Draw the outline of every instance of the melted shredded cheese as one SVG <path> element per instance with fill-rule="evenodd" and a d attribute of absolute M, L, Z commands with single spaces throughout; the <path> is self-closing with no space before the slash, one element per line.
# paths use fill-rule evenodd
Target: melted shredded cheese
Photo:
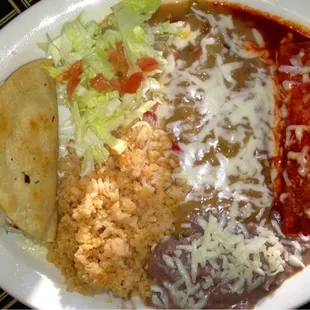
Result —
<path fill-rule="evenodd" d="M 249 238 L 242 232 L 238 233 L 238 223 L 225 214 L 226 224 L 224 225 L 213 215 L 209 214 L 208 220 L 199 217 L 198 222 L 204 233 L 200 238 L 195 240 L 189 245 L 180 245 L 176 248 L 184 253 L 190 253 L 190 273 L 185 267 L 180 257 L 171 257 L 175 262 L 181 278 L 173 284 L 166 282 L 165 285 L 172 295 L 175 303 L 182 308 L 193 306 L 193 302 L 190 301 L 190 297 L 198 299 L 201 286 L 206 290 L 212 286 L 215 280 L 221 280 L 231 292 L 241 294 L 246 290 L 251 291 L 262 284 L 265 280 L 265 276 L 274 276 L 284 270 L 285 264 L 283 246 L 273 232 L 263 227 L 257 227 L 257 234 Z M 208 265 L 213 266 L 209 276 L 205 277 L 202 281 L 197 282 L 197 273 L 199 268 L 207 268 Z M 207 302 L 207 298 L 205 294 L 199 302 L 203 305 L 203 301 Z M 298 261 L 298 257 L 294 256 L 290 256 L 291 260 Z M 185 283 L 186 290 L 182 289 Z M 196 308 L 201 305 L 196 304 Z"/>
<path fill-rule="evenodd" d="M 308 156 L 309 150 L 309 146 L 304 146 L 301 151 L 302 152 L 294 152 L 290 151 L 288 154 L 288 159 L 292 160 L 296 160 L 299 166 L 298 168 L 298 172 L 302 177 L 306 177 L 309 171 Z"/>
<path fill-rule="evenodd" d="M 165 263 L 179 273 L 180 278 L 173 283 L 165 282 L 164 286 L 170 292 L 173 302 L 181 308 L 204 308 L 208 301 L 208 290 L 219 281 L 224 284 L 222 291 L 240 294 L 251 291 L 266 283 L 284 270 L 286 263 L 297 268 L 304 268 L 298 242 L 293 243 L 285 238 L 277 221 L 271 221 L 272 227 L 267 227 L 265 216 L 268 212 L 273 200 L 273 192 L 265 178 L 264 169 L 268 164 L 268 158 L 273 157 L 275 148 L 272 127 L 274 123 L 274 93 L 275 87 L 272 75 L 275 68 L 271 67 L 269 71 L 262 62 L 260 66 L 254 65 L 248 60 L 262 55 L 252 50 L 244 49 L 249 43 L 234 33 L 234 23 L 231 16 L 221 14 L 216 17 L 194 8 L 193 12 L 200 21 L 208 21 L 211 27 L 205 37 L 201 38 L 199 30 L 193 31 L 186 25 L 186 33 L 171 44 L 180 50 L 189 44 L 200 44 L 201 54 L 188 68 L 183 60 L 176 59 L 173 53 L 168 55 L 166 70 L 161 78 L 163 97 L 168 102 L 177 102 L 178 107 L 188 109 L 200 117 L 194 120 L 190 117 L 183 120 L 168 121 L 174 113 L 171 108 L 162 107 L 160 115 L 167 120 L 167 126 L 174 134 L 176 138 L 184 143 L 178 142 L 181 150 L 178 154 L 182 168 L 174 176 L 183 179 L 193 188 L 186 200 L 193 201 L 206 201 L 207 192 L 210 197 L 218 199 L 215 207 L 204 204 L 206 214 L 197 220 L 204 234 L 189 243 L 178 245 L 173 255 L 162 257 Z M 237 77 L 237 71 L 244 66 L 251 68 L 241 87 Z M 253 215 L 261 222 L 252 232 L 244 221 Z M 254 28 L 252 34 L 258 46 L 263 48 L 265 44 L 263 36 Z M 295 137 L 301 140 L 303 131 L 308 128 L 293 127 Z M 228 46 L 215 53 L 208 53 L 210 48 L 215 50 L 221 40 Z M 280 112 L 283 117 L 287 117 L 287 108 L 283 105 Z M 294 254 L 289 253 L 284 246 L 295 246 Z M 201 268 L 206 270 L 208 275 L 204 277 L 198 276 Z M 230 150 L 222 149 L 221 140 L 230 146 Z M 289 185 L 286 170 L 283 177 Z M 296 158 L 299 162 L 304 162 L 305 157 Z M 290 144 L 291 135 L 286 142 Z M 210 60 L 214 65 L 207 65 Z M 206 156 L 212 159 L 205 160 Z"/>
<path fill-rule="evenodd" d="M 278 68 L 279 72 L 282 72 L 290 74 L 293 77 L 297 75 L 302 75 L 302 81 L 303 83 L 310 82 L 310 66 L 305 66 L 303 63 L 303 58 L 305 55 L 305 50 L 301 49 L 298 55 L 291 57 L 290 61 L 291 65 L 282 65 Z M 285 90 L 287 90 L 291 88 L 291 87 L 288 88 L 284 87 Z M 294 85 L 294 81 L 291 82 L 293 84 L 290 85 Z M 289 80 L 288 83 L 290 83 L 290 82 Z"/>
<path fill-rule="evenodd" d="M 310 126 L 302 125 L 291 125 L 286 128 L 286 136 L 285 147 L 288 147 L 295 143 L 296 143 L 296 141 L 293 136 L 294 133 L 298 143 L 301 143 L 303 137 L 303 133 L 306 131 L 310 131 Z"/>
<path fill-rule="evenodd" d="M 263 49 L 261 51 L 250 49 L 251 42 L 245 40 L 234 32 L 230 36 L 229 31 L 234 30 L 234 23 L 231 15 L 220 14 L 217 19 L 213 15 L 205 13 L 197 9 L 192 9 L 195 14 L 197 18 L 203 21 L 208 21 L 212 27 L 211 33 L 214 34 L 221 33 L 224 43 L 228 45 L 231 51 L 235 54 L 243 58 L 256 58 L 264 53 Z M 253 29 L 253 35 L 260 47 L 264 47 L 264 41 L 262 36 L 257 29 Z"/>
<path fill-rule="evenodd" d="M 210 56 L 207 51 L 207 46 L 218 43 L 211 38 L 219 31 L 218 27 L 232 29 L 233 25 L 231 17 L 221 15 L 219 24 L 215 23 L 213 15 L 205 15 L 199 11 L 204 16 L 214 25 L 210 32 L 201 42 L 202 54 L 199 60 L 195 61 L 190 68 L 179 69 L 174 56 L 170 54 L 168 58 L 168 68 L 162 79 L 164 86 L 163 90 L 170 102 L 174 101 L 178 95 L 184 93 L 182 82 L 187 81 L 187 99 L 197 103 L 187 105 L 194 108 L 202 117 L 200 124 L 194 124 L 190 121 L 177 121 L 169 123 L 167 127 L 171 129 L 176 137 L 183 137 L 190 142 L 179 144 L 183 152 L 180 156 L 182 171 L 174 176 L 186 179 L 193 189 L 187 200 L 200 200 L 203 195 L 205 188 L 213 187 L 226 198 L 246 202 L 261 208 L 271 205 L 273 194 L 265 183 L 262 161 L 264 157 L 257 154 L 259 150 L 268 150 L 271 157 L 274 146 L 273 135 L 270 129 L 273 119 L 273 106 L 274 102 L 273 93 L 274 84 L 266 69 L 260 68 L 250 75 L 245 88 L 235 91 L 237 83 L 233 76 L 233 72 L 244 65 L 243 60 L 232 62 L 226 62 L 227 51 L 223 50 L 215 55 L 216 65 L 212 68 L 205 68 L 204 65 Z M 216 152 L 216 159 L 219 164 L 215 166 L 208 162 L 200 165 L 194 164 L 206 155 L 218 148 L 221 138 L 240 150 L 236 155 L 228 158 L 220 152 Z M 195 126 L 201 128 L 196 136 L 188 132 Z M 234 182 L 230 181 L 232 176 L 237 178 Z M 254 191 L 257 195 L 247 195 Z M 204 73 L 198 76 L 197 72 Z M 256 180 L 252 183 L 249 179 Z"/>
<path fill-rule="evenodd" d="M 296 152 L 290 151 L 288 152 L 287 156 L 289 160 L 294 160 L 298 163 L 299 167 L 298 168 L 298 172 L 302 177 L 306 177 L 308 175 L 309 171 L 309 165 L 308 161 L 309 157 L 309 146 L 303 146 L 303 147 L 300 152 Z M 302 141 L 304 132 L 306 131 L 310 132 L 310 126 L 302 125 L 289 125 L 286 130 L 286 134 L 285 147 L 288 148 L 294 144 L 300 144 Z M 285 179 L 288 179 L 288 177 L 283 175 Z"/>
<path fill-rule="evenodd" d="M 265 45 L 265 44 L 262 34 L 256 29 L 252 29 L 252 32 L 255 39 L 259 47 L 263 48 Z"/>

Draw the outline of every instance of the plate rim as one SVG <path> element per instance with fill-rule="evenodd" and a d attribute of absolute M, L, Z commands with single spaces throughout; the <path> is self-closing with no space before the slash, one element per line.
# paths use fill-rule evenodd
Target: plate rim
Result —
<path fill-rule="evenodd" d="M 30 7 L 17 16 L 7 24 L 0 30 L 0 41 L 11 33 L 10 32 L 21 27 L 23 23 L 27 24 L 27 19 L 36 16 L 40 16 L 40 11 L 45 11 L 45 7 L 49 6 L 54 2 L 72 4 L 79 2 L 90 3 L 102 3 L 102 6 L 110 6 L 111 0 L 63 0 L 41 0 Z M 12 287 L 7 280 L 6 282 L 4 277 L 0 275 L 0 285 L 3 290 L 18 301 L 29 307 L 42 308 L 42 304 L 38 303 L 34 300 L 30 299 L 28 294 L 21 294 L 11 288 L 17 285 L 15 281 Z M 7 256 L 9 259 L 10 255 L 23 270 L 28 270 L 29 274 L 34 272 L 41 275 L 39 277 L 44 276 L 35 270 L 31 270 L 22 260 L 19 263 L 17 258 L 12 256 L 12 253 L 3 246 L 0 238 L 0 262 L 4 261 L 3 257 Z M 306 296 L 302 301 L 294 303 L 294 307 L 298 307 L 310 301 L 310 291 L 307 298 Z M 261 3 L 264 3 L 272 5 L 277 4 L 278 6 L 281 0 L 261 0 Z M 306 271 L 304 270 L 292 276 L 290 280 L 299 276 Z M 310 2 L 307 3 L 307 0 L 298 0 L 309 6 L 309 13 L 310 11 Z M 308 18 L 309 23 L 308 27 L 310 33 L 310 14 Z M 272 297 L 277 293 L 274 292 L 266 298 Z M 310 276 L 310 265 L 305 269 L 308 270 Z M 0 59 L 7 56 L 2 56 L 0 51 Z M 289 15 L 294 15 L 294 12 L 290 12 Z M 232 0 L 232 2 L 238 2 L 238 0 Z M 244 2 L 244 0 L 239 0 L 240 2 Z M 305 26 L 302 22 L 300 25 Z M 253 0 L 253 2 L 257 2 L 257 0 Z M 64 12 L 60 14 L 68 14 Z M 285 281 L 284 285 L 288 281 Z M 0 236 L 1 238 L 1 231 Z M 310 286 L 310 279 L 309 284 Z"/>

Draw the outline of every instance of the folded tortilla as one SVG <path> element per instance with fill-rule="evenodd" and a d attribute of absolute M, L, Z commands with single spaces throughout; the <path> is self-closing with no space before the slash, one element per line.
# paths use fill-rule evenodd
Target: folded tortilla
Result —
<path fill-rule="evenodd" d="M 55 82 L 40 65 L 52 65 L 52 61 L 44 59 L 32 62 L 22 67 L 12 74 L 0 88 L 0 207 L 14 224 L 27 235 L 43 241 L 51 242 L 55 239 L 57 224 L 56 190 L 57 182 L 58 136 L 58 118 Z"/>

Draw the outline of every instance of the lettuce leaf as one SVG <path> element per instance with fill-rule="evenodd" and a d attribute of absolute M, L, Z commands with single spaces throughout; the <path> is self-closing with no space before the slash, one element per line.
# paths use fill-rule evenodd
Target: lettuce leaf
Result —
<path fill-rule="evenodd" d="M 163 56 L 163 52 L 157 50 L 153 47 L 154 41 L 153 36 L 151 32 L 147 32 L 144 28 L 140 26 L 136 26 L 129 35 L 126 42 L 123 46 L 127 46 L 126 52 L 127 50 L 126 56 L 131 64 L 135 67 L 136 60 L 142 57 L 151 57 L 157 60 L 161 65 L 166 65 L 166 60 Z"/>
<path fill-rule="evenodd" d="M 76 53 L 80 54 L 82 56 L 89 54 L 96 41 L 93 36 L 101 34 L 100 26 L 94 21 L 84 24 L 82 20 L 82 15 L 80 15 L 75 21 L 71 22 L 65 23 L 62 29 L 62 34 L 61 39 L 67 39 L 68 49 L 70 46 L 70 51 Z M 64 58 L 66 57 L 61 57 Z"/>
<path fill-rule="evenodd" d="M 116 18 L 119 29 L 123 38 L 126 38 L 135 27 L 150 19 L 159 7 L 161 3 L 161 0 L 123 0 L 111 8 Z"/>
<path fill-rule="evenodd" d="M 96 50 L 98 51 L 102 50 L 107 51 L 112 48 L 115 47 L 117 42 L 121 40 L 121 36 L 120 32 L 112 29 L 106 29 L 105 32 L 96 38 Z"/>
<path fill-rule="evenodd" d="M 149 20 L 159 7 L 162 2 L 159 0 L 124 0 L 111 8 L 117 21 L 118 26 L 123 42 L 125 54 L 132 72 L 137 70 L 136 61 L 139 57 L 145 56 L 158 58 L 162 56 L 159 51 L 156 51 L 152 46 L 152 42 L 150 37 L 141 26 L 145 21 Z"/>
<path fill-rule="evenodd" d="M 145 93 L 152 90 L 153 84 L 150 77 L 146 77 L 139 90 L 136 94 L 126 94 L 121 97 L 117 91 L 110 91 L 103 94 L 90 87 L 89 81 L 99 73 L 103 74 L 108 79 L 113 79 L 116 73 L 114 68 L 108 60 L 108 54 L 110 49 L 115 47 L 117 42 L 123 41 L 126 56 L 132 72 L 139 70 L 136 65 L 136 60 L 141 57 L 152 57 L 162 64 L 166 64 L 162 52 L 154 48 L 155 38 L 150 26 L 144 24 L 160 6 L 161 0 L 124 0 L 112 8 L 114 14 L 109 17 L 108 27 L 102 33 L 99 24 L 93 21 L 85 23 L 81 15 L 75 20 L 67 23 L 63 26 L 60 36 L 54 39 L 48 38 L 48 45 L 41 45 L 46 51 L 48 57 L 52 57 L 55 67 L 45 67 L 51 76 L 55 77 L 69 69 L 75 61 L 82 60 L 83 70 L 80 83 L 73 93 L 72 102 L 69 102 L 66 93 L 67 81 L 57 82 L 57 92 L 59 104 L 64 104 L 70 108 L 75 131 L 74 142 L 70 143 L 79 157 L 83 158 L 81 170 L 81 176 L 93 172 L 95 165 L 104 163 L 109 158 L 109 148 L 120 154 L 127 148 L 127 143 L 115 136 L 115 132 L 118 128 L 128 125 L 135 119 L 140 117 L 154 105 L 155 101 L 146 98 L 154 98 Z M 173 32 L 166 23 L 162 28 L 162 32 Z"/>
<path fill-rule="evenodd" d="M 107 79 L 112 79 L 116 73 L 115 70 L 111 64 L 108 60 L 108 56 L 106 52 L 100 53 L 95 51 L 95 52 L 91 54 L 86 56 L 82 59 L 83 61 L 83 72 L 82 79 L 84 78 L 88 80 L 94 77 L 98 74 L 100 73 L 104 75 Z"/>
<path fill-rule="evenodd" d="M 110 49 L 115 47 L 117 42 L 121 40 L 121 36 L 119 32 L 111 29 L 107 29 L 104 33 L 96 37 L 96 40 L 93 48 L 93 52 L 83 57 L 83 64 L 84 76 L 87 76 L 88 80 L 100 73 L 104 75 L 108 79 L 112 79 L 116 73 L 114 68 L 108 60 L 108 52 Z"/>
<path fill-rule="evenodd" d="M 74 94 L 73 98 L 77 103 L 81 111 L 89 109 L 94 108 L 98 105 L 104 105 L 112 100 L 116 98 L 119 98 L 119 95 L 117 91 L 111 91 L 103 94 L 98 92 L 94 89 L 90 88 L 86 88 L 81 85 L 79 85 L 76 90 Z"/>

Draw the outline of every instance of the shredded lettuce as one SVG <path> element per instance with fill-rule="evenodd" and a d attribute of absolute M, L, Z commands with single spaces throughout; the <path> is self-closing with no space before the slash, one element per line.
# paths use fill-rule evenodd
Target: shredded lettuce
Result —
<path fill-rule="evenodd" d="M 95 52 L 83 58 L 83 73 L 82 80 L 83 78 L 87 80 L 88 80 L 94 77 L 98 74 L 100 73 L 104 75 L 107 79 L 112 79 L 116 73 L 112 65 L 109 63 L 107 53 L 103 53 L 99 54 L 99 53 L 95 51 Z"/>
<path fill-rule="evenodd" d="M 179 23 L 180 22 L 172 23 L 171 23 L 168 21 L 164 22 L 163 22 L 153 25 L 151 28 L 151 29 L 154 35 L 161 35 L 161 36 L 165 35 L 169 35 L 173 34 L 175 35 L 178 33 L 179 29 L 178 29 L 181 24 L 183 27 L 183 22 Z"/>
<path fill-rule="evenodd" d="M 68 70 L 75 61 L 82 60 L 83 72 L 80 76 L 80 82 L 73 94 L 70 103 L 67 96 L 67 81 L 57 82 L 57 94 L 60 105 L 64 105 L 70 109 L 72 116 L 72 123 L 65 123 L 61 126 L 63 130 L 61 138 L 72 147 L 76 150 L 77 155 L 82 158 L 81 175 L 85 175 L 93 171 L 96 164 L 101 165 L 109 158 L 109 148 L 120 154 L 127 148 L 127 143 L 115 136 L 115 131 L 120 127 L 129 125 L 132 121 L 140 117 L 156 103 L 154 93 L 158 87 L 158 82 L 149 76 L 146 76 L 142 85 L 136 94 L 126 94 L 121 96 L 117 91 L 109 91 L 102 94 L 90 86 L 90 80 L 100 73 L 107 79 L 116 78 L 117 73 L 109 60 L 109 51 L 116 47 L 117 42 L 122 41 L 125 53 L 130 69 L 128 75 L 140 70 L 136 65 L 137 58 L 146 57 L 154 57 L 164 68 L 166 61 L 161 50 L 155 48 L 157 36 L 166 37 L 176 34 L 178 30 L 176 26 L 167 22 L 151 26 L 145 24 L 160 6 L 161 0 L 125 0 L 112 7 L 113 14 L 108 17 L 103 32 L 98 23 L 92 21 L 87 23 L 83 21 L 83 14 L 71 22 L 65 23 L 59 36 L 53 40 L 47 35 L 47 43 L 39 46 L 46 51 L 48 57 L 52 57 L 55 67 L 44 66 L 53 78 Z M 74 131 L 74 138 L 72 138 L 72 127 Z"/>
<path fill-rule="evenodd" d="M 132 71 L 136 71 L 137 67 L 136 64 L 136 60 L 140 57 L 144 56 L 156 58 L 159 62 L 164 63 L 164 60 L 160 51 L 156 51 L 152 46 L 152 41 L 150 35 L 146 33 L 142 26 L 145 21 L 149 20 L 159 7 L 162 2 L 159 0 L 124 0 L 111 8 L 117 21 L 117 23 L 123 42 L 125 54 Z"/>
<path fill-rule="evenodd" d="M 151 57 L 155 59 L 162 65 L 166 65 L 166 60 L 163 56 L 162 51 L 158 51 L 153 47 L 154 41 L 154 37 L 151 32 L 147 32 L 142 26 L 136 26 L 129 35 L 124 46 L 127 46 L 126 52 L 127 50 L 126 56 L 134 67 L 137 60 L 142 57 Z"/>
<path fill-rule="evenodd" d="M 95 41 L 94 37 L 102 32 L 101 31 L 99 26 L 96 22 L 92 21 L 86 24 L 82 20 L 82 14 L 74 21 L 65 23 L 62 29 L 62 33 L 61 38 L 63 43 L 67 49 L 66 53 L 71 54 L 69 53 L 79 54 L 80 58 L 90 53 L 96 41 Z M 66 56 L 69 56 L 65 53 L 61 56 L 66 60 Z"/>
<path fill-rule="evenodd" d="M 97 37 L 96 43 L 96 47 L 97 51 L 107 51 L 115 46 L 118 41 L 121 41 L 121 37 L 120 32 L 112 29 L 107 29 L 103 34 Z"/>
<path fill-rule="evenodd" d="M 94 170 L 95 163 L 101 164 L 107 160 L 109 156 L 109 152 L 105 146 L 108 146 L 119 154 L 120 154 L 128 147 L 126 142 L 113 136 L 113 132 L 122 126 L 129 124 L 136 118 L 140 117 L 154 105 L 156 101 L 147 101 L 142 97 L 140 93 L 136 95 L 124 96 L 121 102 L 117 91 L 113 91 L 102 94 L 93 89 L 89 89 L 79 86 L 73 97 L 73 103 L 72 112 L 73 118 L 76 128 L 75 141 L 70 144 L 76 151 L 79 157 L 83 157 L 82 170 L 80 175 L 84 175 Z"/>
<path fill-rule="evenodd" d="M 52 78 L 56 78 L 58 76 L 64 72 L 59 68 L 56 68 L 52 66 L 42 65 L 41 64 L 41 68 L 46 70 Z"/>
<path fill-rule="evenodd" d="M 121 40 L 121 36 L 119 32 L 111 29 L 107 29 L 104 33 L 97 36 L 95 44 L 93 46 L 93 52 L 83 57 L 84 69 L 84 75 L 89 79 L 95 76 L 99 73 L 101 73 L 108 79 L 112 79 L 116 73 L 114 68 L 108 60 L 108 52 L 110 49 L 115 47 L 117 42 Z"/>
<path fill-rule="evenodd" d="M 88 88 L 82 87 L 84 86 L 79 85 L 76 90 L 74 94 L 73 100 L 77 102 L 80 110 L 85 111 L 90 108 L 94 108 L 101 105 L 106 107 L 106 103 L 116 98 L 119 98 L 119 95 L 117 91 L 111 91 L 104 94 L 98 92 L 94 89 Z"/>
<path fill-rule="evenodd" d="M 135 27 L 150 19 L 159 7 L 161 3 L 161 0 L 123 0 L 111 8 L 116 18 L 118 26 L 120 30 L 122 37 L 126 39 L 127 37 Z"/>
<path fill-rule="evenodd" d="M 83 60 L 83 65 L 85 68 L 86 75 L 89 79 L 99 73 L 103 74 L 108 78 L 112 78 L 115 73 L 110 63 L 108 63 L 106 56 L 106 62 L 99 54 L 101 47 L 97 46 L 98 42 L 102 42 L 106 37 L 102 38 L 101 31 L 99 24 L 93 21 L 84 24 L 83 19 L 81 14 L 76 20 L 64 24 L 60 36 L 52 40 L 48 36 L 47 56 L 52 58 L 55 66 L 58 69 L 62 72 L 67 70 L 77 60 Z M 51 72 L 53 77 L 56 73 L 47 68 Z"/>

